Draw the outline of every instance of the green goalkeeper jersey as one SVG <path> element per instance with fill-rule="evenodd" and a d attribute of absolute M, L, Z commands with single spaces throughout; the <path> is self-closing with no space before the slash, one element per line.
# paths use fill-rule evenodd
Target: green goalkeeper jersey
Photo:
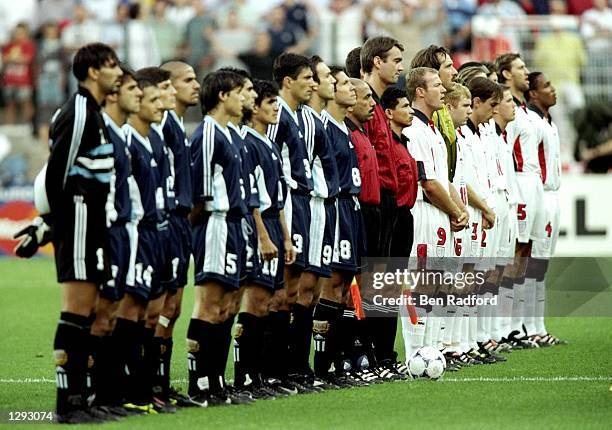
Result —
<path fill-rule="evenodd" d="M 449 181 L 452 182 L 455 174 L 457 152 L 456 143 L 456 134 L 453 122 L 450 113 L 444 104 L 443 107 L 433 113 L 432 121 L 441 133 L 446 144 L 447 150 L 448 167 Z"/>

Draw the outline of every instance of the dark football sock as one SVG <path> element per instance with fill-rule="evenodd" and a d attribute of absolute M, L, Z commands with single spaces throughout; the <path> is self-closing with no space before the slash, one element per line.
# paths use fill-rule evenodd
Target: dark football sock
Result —
<path fill-rule="evenodd" d="M 217 366 L 217 374 L 221 376 L 225 382 L 225 376 L 229 352 L 231 347 L 232 339 L 232 329 L 234 322 L 234 315 L 232 315 L 224 322 L 218 325 L 218 341 Z"/>
<path fill-rule="evenodd" d="M 258 381 L 257 370 L 259 357 L 258 348 L 261 344 L 257 342 L 260 337 L 258 333 L 261 329 L 261 318 L 246 312 L 242 312 L 238 314 L 234 337 L 234 385 L 238 387 L 249 385 L 249 383 Z"/>
<path fill-rule="evenodd" d="M 316 376 L 323 377 L 327 377 L 334 358 L 334 340 L 333 330 L 336 329 L 341 309 L 340 304 L 324 299 L 320 299 L 314 310 L 313 321 L 314 361 L 314 371 Z"/>
<path fill-rule="evenodd" d="M 312 311 L 300 304 L 295 303 L 292 308 L 292 320 L 290 325 L 289 340 L 289 352 L 290 350 L 289 369 L 290 373 L 305 374 L 310 372 L 309 364 L 310 344 L 310 339 L 312 335 Z"/>
<path fill-rule="evenodd" d="M 144 374 L 144 370 L 142 353 L 143 343 L 143 328 L 139 323 L 118 317 L 113 336 L 117 344 L 122 368 L 124 369 L 123 374 L 123 382 L 117 385 L 124 390 L 123 395 L 124 401 L 134 403 L 141 404 L 145 402 L 145 390 L 143 386 Z"/>
<path fill-rule="evenodd" d="M 214 324 L 201 320 L 191 318 L 187 334 L 189 379 L 188 394 L 191 396 L 198 394 L 201 390 L 209 390 L 215 392 L 220 390 L 220 384 L 218 376 L 215 369 L 215 350 L 219 349 L 218 341 L 219 337 L 217 333 L 219 324 Z"/>
<path fill-rule="evenodd" d="M 86 407 L 86 373 L 89 353 L 88 349 L 89 341 L 89 321 L 87 317 L 67 312 L 61 312 L 54 340 L 54 354 L 57 390 L 56 412 L 61 415 L 76 409 L 80 409 Z"/>
<path fill-rule="evenodd" d="M 171 360 L 172 356 L 173 346 L 173 338 L 168 338 L 166 339 L 161 339 L 160 345 L 161 349 L 160 362 L 158 372 L 158 383 L 161 388 L 163 393 L 167 395 L 169 391 L 170 385 Z"/>

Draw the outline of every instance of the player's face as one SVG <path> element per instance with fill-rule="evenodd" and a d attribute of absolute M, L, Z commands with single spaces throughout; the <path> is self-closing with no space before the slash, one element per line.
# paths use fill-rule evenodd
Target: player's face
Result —
<path fill-rule="evenodd" d="M 163 106 L 163 110 L 172 110 L 176 108 L 176 99 L 177 91 L 172 84 L 171 80 L 169 79 L 160 83 L 156 86 L 160 89 L 160 96 Z"/>
<path fill-rule="evenodd" d="M 428 73 L 426 76 L 426 85 L 424 101 L 429 108 L 433 110 L 439 110 L 443 105 L 443 98 L 446 91 L 440 78 L 438 74 Z"/>
<path fill-rule="evenodd" d="M 503 94 L 502 98 L 499 104 L 495 107 L 494 113 L 500 117 L 504 121 L 508 123 L 515 119 L 515 105 L 512 94 L 509 90 L 505 90 Z"/>
<path fill-rule="evenodd" d="M 556 92 L 555 88 L 545 74 L 541 74 L 537 79 L 537 88 L 535 92 L 537 97 L 544 106 L 548 108 L 556 104 Z"/>
<path fill-rule="evenodd" d="M 526 91 L 529 87 L 528 76 L 529 72 L 525 64 L 522 59 L 518 58 L 511 63 L 511 69 L 510 71 L 512 76 L 511 79 L 513 84 L 516 89 L 522 92 Z"/>
<path fill-rule="evenodd" d="M 386 60 L 380 62 L 380 77 L 383 82 L 389 85 L 396 83 L 398 80 L 402 71 L 404 70 L 402 62 L 403 58 L 402 51 L 395 46 L 389 50 Z"/>
<path fill-rule="evenodd" d="M 451 57 L 447 54 L 445 54 L 440 66 L 439 71 L 439 76 L 444 86 L 447 90 L 452 88 L 458 74 L 457 70 L 454 68 L 453 63 Z M 441 57 L 441 54 L 438 55 Z"/>
<path fill-rule="evenodd" d="M 356 98 L 355 87 L 351 82 L 349 77 L 344 72 L 340 72 L 335 75 L 336 81 L 335 85 L 336 89 L 335 93 L 334 100 L 339 106 L 348 107 L 356 105 Z"/>
<path fill-rule="evenodd" d="M 479 117 L 484 123 L 492 118 L 494 109 L 499 105 L 499 99 L 492 97 L 485 101 L 480 103 L 479 110 Z"/>
<path fill-rule="evenodd" d="M 97 72 L 97 82 L 101 90 L 104 95 L 110 94 L 118 91 L 121 84 L 121 77 L 123 73 L 118 64 L 114 59 L 106 61 Z"/>
<path fill-rule="evenodd" d="M 310 67 L 306 67 L 301 70 L 296 79 L 291 79 L 291 93 L 296 99 L 300 103 L 305 103 L 309 101 L 312 95 L 313 91 L 313 87 L 315 83 L 312 70 Z"/>
<path fill-rule="evenodd" d="M 126 80 L 120 87 L 118 95 L 118 104 L 121 110 L 128 114 L 138 113 L 141 105 L 141 101 L 143 94 L 142 90 L 138 86 L 137 82 L 130 76 Z"/>
<path fill-rule="evenodd" d="M 404 97 L 399 99 L 395 109 L 391 110 L 393 117 L 393 122 L 394 122 L 403 127 L 409 127 L 412 123 L 414 111 L 411 107 L 409 102 L 407 98 Z"/>
<path fill-rule="evenodd" d="M 198 104 L 200 85 L 197 80 L 197 78 L 193 68 L 189 65 L 185 65 L 181 72 L 177 74 L 176 78 L 171 82 L 176 91 L 176 100 L 187 106 L 193 106 Z"/>
<path fill-rule="evenodd" d="M 252 81 L 247 78 L 241 90 L 241 94 L 243 98 L 243 110 L 249 111 L 253 111 L 255 105 L 255 101 L 257 97 L 257 94 L 254 88 Z"/>
<path fill-rule="evenodd" d="M 367 85 L 357 85 L 355 91 L 357 100 L 355 105 L 351 108 L 354 116 L 360 123 L 364 123 L 370 120 L 373 116 L 376 103 L 373 98 L 371 88 Z"/>
<path fill-rule="evenodd" d="M 317 88 L 317 93 L 322 100 L 328 101 L 334 99 L 334 84 L 336 83 L 336 79 L 332 75 L 329 67 L 325 63 L 321 62 L 316 65 L 316 71 L 319 82 L 316 86 Z"/>
<path fill-rule="evenodd" d="M 466 124 L 469 116 L 472 112 L 471 103 L 471 98 L 463 97 L 458 101 L 456 107 L 451 104 L 448 105 L 452 120 L 455 128 L 460 127 Z"/>
<path fill-rule="evenodd" d="M 229 115 L 234 117 L 238 117 L 242 116 L 242 112 L 244 100 L 242 93 L 243 86 L 238 86 L 231 90 L 230 92 L 226 93 L 227 96 L 224 102 L 225 107 L 226 111 Z"/>
<path fill-rule="evenodd" d="M 266 125 L 273 124 L 277 124 L 278 110 L 279 110 L 278 101 L 276 96 L 270 96 L 272 97 L 267 97 L 262 100 L 261 105 L 257 106 L 254 115 L 254 119 L 261 123 Z"/>
<path fill-rule="evenodd" d="M 158 123 L 162 120 L 164 108 L 161 98 L 161 90 L 156 86 L 149 86 L 142 90 L 143 94 L 140 109 L 137 115 L 143 121 L 149 123 Z"/>

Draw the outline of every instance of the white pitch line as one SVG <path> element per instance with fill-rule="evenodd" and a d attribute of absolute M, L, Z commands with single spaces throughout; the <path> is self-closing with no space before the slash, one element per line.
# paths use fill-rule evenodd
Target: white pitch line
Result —
<path fill-rule="evenodd" d="M 549 377 L 488 377 L 466 378 L 442 378 L 437 382 L 454 383 L 483 382 L 595 382 L 604 381 L 602 382 L 612 381 L 612 376 L 553 376 Z M 25 378 L 21 379 L 5 378 L 0 378 L 0 384 L 28 384 L 55 383 L 55 379 L 43 378 Z M 187 379 L 176 379 L 171 383 L 186 383 Z"/>

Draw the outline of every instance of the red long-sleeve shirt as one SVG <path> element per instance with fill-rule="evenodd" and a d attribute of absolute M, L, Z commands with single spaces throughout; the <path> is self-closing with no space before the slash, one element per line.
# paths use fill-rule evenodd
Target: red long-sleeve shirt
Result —
<path fill-rule="evenodd" d="M 416 200 L 418 184 L 418 175 L 416 162 L 408 150 L 406 144 L 407 138 L 393 133 L 392 153 L 397 169 L 397 206 L 412 208 Z"/>
<path fill-rule="evenodd" d="M 380 204 L 380 186 L 379 169 L 376 152 L 365 131 L 360 127 L 347 118 L 345 122 L 350 132 L 352 141 L 357 155 L 361 178 L 361 190 L 359 199 L 362 203 L 376 205 Z"/>

